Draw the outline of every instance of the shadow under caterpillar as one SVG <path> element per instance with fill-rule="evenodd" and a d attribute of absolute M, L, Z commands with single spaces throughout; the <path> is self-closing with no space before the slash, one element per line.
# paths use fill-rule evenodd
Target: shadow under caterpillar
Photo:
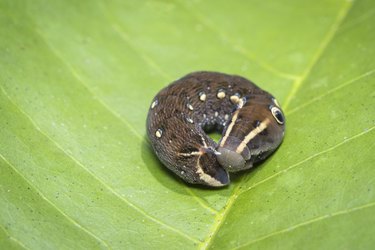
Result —
<path fill-rule="evenodd" d="M 280 145 L 284 136 L 285 126 L 285 119 L 280 106 L 275 98 L 270 94 L 243 77 L 215 72 L 193 72 L 172 83 L 163 89 L 154 97 L 149 110 L 147 120 L 147 133 L 156 154 L 162 163 L 186 182 L 194 184 L 201 184 L 215 187 L 228 185 L 230 181 L 228 172 L 235 172 L 251 168 L 253 164 L 266 158 Z M 215 143 L 206 133 L 213 130 L 223 133 L 219 143 Z"/>

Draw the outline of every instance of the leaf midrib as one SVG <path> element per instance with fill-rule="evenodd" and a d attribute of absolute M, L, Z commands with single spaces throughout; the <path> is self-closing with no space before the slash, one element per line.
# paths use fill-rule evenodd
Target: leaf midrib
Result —
<path fill-rule="evenodd" d="M 297 77 L 292 86 L 292 88 L 285 100 L 284 107 L 286 113 L 289 104 L 292 98 L 293 98 L 307 78 L 318 61 L 324 52 L 335 36 L 340 26 L 346 18 L 351 9 L 354 4 L 351 2 L 344 2 L 343 6 L 341 7 L 335 20 L 328 32 L 326 36 L 324 37 L 317 50 L 312 57 L 311 61 L 303 72 L 301 76 Z M 214 224 L 211 231 L 206 238 L 203 243 L 199 244 L 201 249 L 208 249 L 211 245 L 216 235 L 220 229 L 223 224 L 233 205 L 237 199 L 242 193 L 241 189 L 243 184 L 243 180 L 241 180 L 221 212 L 216 216 Z M 264 180 L 259 182 L 263 183 L 272 178 L 268 177 Z M 277 173 L 272 176 L 277 176 Z"/>

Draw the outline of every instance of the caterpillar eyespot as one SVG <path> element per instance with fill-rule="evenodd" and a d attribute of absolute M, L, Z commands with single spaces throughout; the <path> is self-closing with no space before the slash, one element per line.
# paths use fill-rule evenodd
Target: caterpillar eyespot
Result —
<path fill-rule="evenodd" d="M 225 186 L 230 183 L 229 172 L 236 172 L 251 168 L 256 163 L 263 160 L 276 150 L 283 140 L 285 128 L 285 118 L 278 102 L 272 95 L 258 87 L 250 81 L 242 77 L 215 72 L 193 72 L 172 83 L 160 91 L 154 98 L 150 106 L 147 118 L 147 135 L 156 154 L 162 163 L 169 169 L 185 181 L 192 184 L 200 184 L 215 187 Z M 217 144 L 205 133 L 213 130 L 222 133 L 222 137 Z"/>
<path fill-rule="evenodd" d="M 284 117 L 281 111 L 278 107 L 272 107 L 271 110 L 272 114 L 276 120 L 279 124 L 284 124 Z"/>

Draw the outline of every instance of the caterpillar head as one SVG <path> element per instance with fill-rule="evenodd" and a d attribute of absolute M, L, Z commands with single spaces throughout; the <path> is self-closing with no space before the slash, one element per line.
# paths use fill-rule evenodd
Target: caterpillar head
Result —
<path fill-rule="evenodd" d="M 285 118 L 281 109 L 277 102 L 274 98 L 266 98 L 262 96 L 246 103 L 234 112 L 231 120 L 225 131 L 217 149 L 220 154 L 217 158 L 220 164 L 226 169 L 231 172 L 241 171 L 252 167 L 253 163 L 263 160 L 274 151 L 281 143 L 284 135 L 285 125 Z"/>

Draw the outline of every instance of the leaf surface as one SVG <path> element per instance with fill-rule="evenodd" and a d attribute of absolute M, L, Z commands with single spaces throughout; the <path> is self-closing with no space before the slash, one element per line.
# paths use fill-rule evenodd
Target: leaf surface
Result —
<path fill-rule="evenodd" d="M 134 249 L 215 248 L 225 249 L 254 248 L 369 248 L 374 245 L 375 181 L 374 177 L 375 106 L 375 53 L 374 40 L 375 6 L 373 1 L 272 1 L 139 1 L 17 1 L 0 2 L 0 66 L 0 247 L 6 249 L 42 249 L 47 248 L 70 249 Z M 257 168 L 234 177 L 230 187 L 219 190 L 203 189 L 186 185 L 168 172 L 155 157 L 145 136 L 145 120 L 152 97 L 165 85 L 194 70 L 210 70 L 243 75 L 275 95 L 286 112 L 287 130 L 284 142 L 275 154 Z"/>

